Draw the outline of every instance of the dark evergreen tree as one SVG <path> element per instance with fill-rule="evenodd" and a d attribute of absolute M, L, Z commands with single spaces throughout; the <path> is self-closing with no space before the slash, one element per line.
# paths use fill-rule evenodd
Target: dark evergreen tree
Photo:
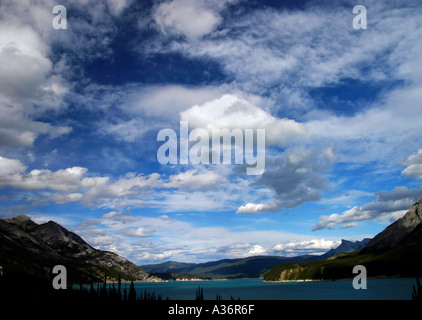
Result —
<path fill-rule="evenodd" d="M 196 300 L 204 300 L 203 289 L 203 287 L 202 289 L 199 285 L 198 288 L 196 291 Z"/>
<path fill-rule="evenodd" d="M 119 273 L 118 280 L 118 286 L 117 295 L 118 300 L 121 300 L 122 298 L 121 283 L 121 276 Z"/>
<path fill-rule="evenodd" d="M 110 288 L 109 286 L 109 296 L 111 300 L 116 301 L 117 299 L 117 291 L 116 286 L 114 281 L 114 279 Z"/>
<path fill-rule="evenodd" d="M 135 289 L 133 280 L 132 279 L 129 290 L 128 299 L 130 301 L 135 301 L 136 299 L 136 291 Z"/>
<path fill-rule="evenodd" d="M 104 275 L 104 279 L 102 288 L 101 297 L 103 300 L 107 299 L 107 277 L 105 273 Z"/>
<path fill-rule="evenodd" d="M 126 282 L 123 294 L 123 300 L 126 301 L 128 300 L 127 284 Z"/>
<path fill-rule="evenodd" d="M 422 302 L 422 287 L 419 280 L 419 277 L 417 277 L 416 280 L 416 287 L 415 285 L 413 286 L 412 299 L 414 301 Z"/>
<path fill-rule="evenodd" d="M 97 292 L 95 290 L 92 279 L 91 277 L 90 286 L 89 295 L 92 301 L 93 300 L 97 297 Z"/>

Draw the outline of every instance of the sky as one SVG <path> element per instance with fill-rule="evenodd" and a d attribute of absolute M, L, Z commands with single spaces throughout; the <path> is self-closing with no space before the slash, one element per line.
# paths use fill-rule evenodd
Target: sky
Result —
<path fill-rule="evenodd" d="M 338 246 L 342 239 L 355 241 L 373 237 L 404 214 L 422 194 L 422 1 L 293 1 L 199 0 L 141 1 L 130 0 L 8 1 L 0 2 L 0 217 L 7 218 L 24 214 L 38 223 L 53 220 L 79 235 L 96 249 L 113 251 L 139 265 L 168 261 L 199 262 L 256 255 L 294 256 L 304 254 L 320 254 Z M 246 151 L 242 162 L 212 163 L 193 161 L 195 154 L 209 159 L 215 150 L 195 149 L 187 164 L 180 161 L 185 140 L 180 127 L 181 121 L 188 124 L 188 131 L 203 134 L 188 144 L 189 148 L 210 143 L 213 129 L 240 130 L 242 135 L 251 129 L 258 148 L 257 130 L 265 131 L 265 169 L 257 174 L 247 174 Z M 178 152 L 175 163 L 160 163 L 157 151 L 170 141 L 170 136 L 159 140 L 159 131 L 174 132 Z M 221 148 L 233 153 L 239 146 L 232 143 Z M 65 10 L 52 12 L 55 5 L 62 5 Z M 360 4 L 365 10 L 353 11 Z"/>

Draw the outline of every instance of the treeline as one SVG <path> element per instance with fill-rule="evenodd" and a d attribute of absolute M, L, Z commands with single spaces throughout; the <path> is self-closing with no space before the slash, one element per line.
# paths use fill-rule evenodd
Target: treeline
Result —
<path fill-rule="evenodd" d="M 129 302 L 170 300 L 168 296 L 164 297 L 160 294 L 145 289 L 141 290 L 136 290 L 134 281 L 128 282 L 122 282 L 119 275 L 117 283 L 108 281 L 106 275 L 102 281 L 92 276 L 88 282 L 81 280 L 79 284 L 69 283 L 66 289 L 54 289 L 52 285 L 52 278 L 44 273 L 39 273 L 2 269 L 0 271 L 0 301 L 33 301 L 78 302 L 110 302 L 129 301 Z M 204 290 L 199 285 L 195 292 L 191 292 L 195 296 L 195 300 L 204 300 Z M 222 296 L 218 293 L 215 300 L 222 300 Z M 231 295 L 229 300 L 235 300 Z"/>
<path fill-rule="evenodd" d="M 140 301 L 163 300 L 162 296 L 160 294 L 156 295 L 155 291 L 151 292 L 145 289 L 138 294 L 135 288 L 133 280 L 131 282 L 128 289 L 128 283 L 122 284 L 121 279 L 119 274 L 119 278 L 117 283 L 107 283 L 107 278 L 105 277 L 104 281 L 101 285 L 100 283 L 94 284 L 92 283 L 88 286 L 81 284 L 77 286 L 73 286 L 68 289 L 73 295 L 78 296 L 86 301 L 86 300 L 103 301 Z M 169 300 L 168 296 L 165 300 Z"/>
<path fill-rule="evenodd" d="M 203 288 L 199 286 L 198 287 L 195 292 L 196 296 L 195 300 L 204 300 L 204 295 Z M 216 300 L 223 300 L 221 295 L 217 293 L 216 298 Z M 231 294 L 230 300 L 234 300 L 233 296 Z M 240 300 L 240 298 L 239 298 L 236 300 Z"/>
<path fill-rule="evenodd" d="M 0 301 L 47 301 L 64 301 L 68 302 L 73 301 L 77 302 L 80 301 L 86 302 L 93 301 L 107 302 L 120 301 L 140 301 L 163 300 L 163 297 L 153 291 L 143 290 L 138 293 L 135 288 L 133 280 L 130 284 L 121 282 L 120 275 L 117 283 L 111 282 L 107 282 L 107 277 L 105 276 L 103 282 L 93 282 L 98 280 L 92 276 L 90 284 L 82 283 L 82 281 L 78 284 L 72 283 L 68 283 L 66 289 L 54 289 L 52 285 L 52 277 L 42 273 L 32 273 L 7 270 L 0 270 Z"/>
<path fill-rule="evenodd" d="M 144 289 L 136 290 L 134 281 L 128 282 L 123 282 L 119 274 L 117 282 L 104 275 L 103 279 L 96 277 L 91 274 L 77 280 L 69 277 L 66 285 L 66 289 L 54 289 L 53 284 L 53 280 L 54 276 L 48 268 L 44 270 L 34 269 L 29 266 L 25 269 L 13 267 L 3 267 L 4 265 L 0 267 L 0 301 L 54 301 L 59 302 L 63 301 L 86 302 L 107 302 L 126 301 L 133 302 L 138 301 L 171 300 L 168 296 L 164 297 L 154 291 Z M 204 300 L 204 291 L 202 287 L 198 286 L 196 292 L 192 292 L 193 297 L 197 300 Z M 223 300 L 221 295 L 217 294 L 215 300 Z M 233 296 L 230 296 L 230 300 L 234 300 Z"/>

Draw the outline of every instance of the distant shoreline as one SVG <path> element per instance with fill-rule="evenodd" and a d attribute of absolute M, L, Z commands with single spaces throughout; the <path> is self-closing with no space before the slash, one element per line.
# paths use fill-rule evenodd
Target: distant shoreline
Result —
<path fill-rule="evenodd" d="M 352 278 L 343 278 L 339 279 L 310 279 L 290 280 L 277 280 L 279 281 L 271 280 L 263 280 L 263 282 L 270 283 L 274 283 L 293 282 L 304 282 L 323 281 L 331 282 L 334 281 L 350 281 L 354 279 Z M 400 275 L 392 276 L 381 275 L 379 276 L 367 277 L 368 280 L 381 279 L 389 279 L 404 278 L 408 278 L 410 279 L 414 277 L 406 276 L 398 276 Z"/>
<path fill-rule="evenodd" d="M 300 280 L 283 280 L 277 281 L 263 280 L 263 282 L 268 283 L 276 283 L 293 282 L 306 282 L 323 281 L 330 281 L 332 280 L 327 280 L 311 279 L 304 279 Z"/>
<path fill-rule="evenodd" d="M 182 278 L 180 279 L 171 279 L 167 280 L 159 279 L 134 280 L 133 283 L 157 283 L 180 282 L 199 282 L 204 281 L 208 282 L 221 281 L 237 280 L 252 279 L 258 279 L 265 283 L 288 283 L 293 282 L 297 283 L 306 282 L 322 282 L 345 281 L 350 281 L 354 278 L 330 279 L 309 279 L 287 280 L 277 280 L 279 281 L 271 280 L 265 280 L 262 278 L 246 278 L 228 279 L 224 278 L 220 279 L 206 279 L 194 278 L 192 279 Z M 383 279 L 406 278 L 412 278 L 414 277 L 392 276 L 388 276 L 382 275 L 380 276 L 368 277 L 368 280 L 373 279 Z M 118 281 L 108 281 L 107 284 L 118 284 Z M 125 281 L 121 281 L 121 284 L 129 284 L 132 282 L 124 280 Z M 103 282 L 96 282 L 92 285 L 103 285 Z M 89 284 L 85 284 L 85 286 L 89 286 Z"/>

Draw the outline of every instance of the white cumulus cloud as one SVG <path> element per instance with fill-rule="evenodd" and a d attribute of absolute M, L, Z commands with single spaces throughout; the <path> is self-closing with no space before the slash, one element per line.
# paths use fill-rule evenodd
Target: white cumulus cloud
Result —
<path fill-rule="evenodd" d="M 210 131 L 213 129 L 265 129 L 266 143 L 282 146 L 286 145 L 299 136 L 305 134 L 305 130 L 302 124 L 290 119 L 285 118 L 281 119 L 273 116 L 269 113 L 261 108 L 250 103 L 246 100 L 234 94 L 225 94 L 219 98 L 205 103 L 201 105 L 195 105 L 179 114 L 182 121 L 188 121 L 190 126 L 197 128 L 202 128 Z"/>
<path fill-rule="evenodd" d="M 239 207 L 236 212 L 237 213 L 250 214 L 266 212 L 272 212 L 278 210 L 280 205 L 275 202 L 272 203 L 267 204 L 257 203 L 259 204 L 252 203 L 248 203 L 244 205 Z"/>
<path fill-rule="evenodd" d="M 207 2 L 199 0 L 171 0 L 173 1 L 161 3 L 156 9 L 154 14 L 154 18 L 164 33 L 179 33 L 191 39 L 196 39 L 212 32 L 220 22 L 221 18 L 218 13 L 213 11 L 211 8 L 206 6 Z"/>

